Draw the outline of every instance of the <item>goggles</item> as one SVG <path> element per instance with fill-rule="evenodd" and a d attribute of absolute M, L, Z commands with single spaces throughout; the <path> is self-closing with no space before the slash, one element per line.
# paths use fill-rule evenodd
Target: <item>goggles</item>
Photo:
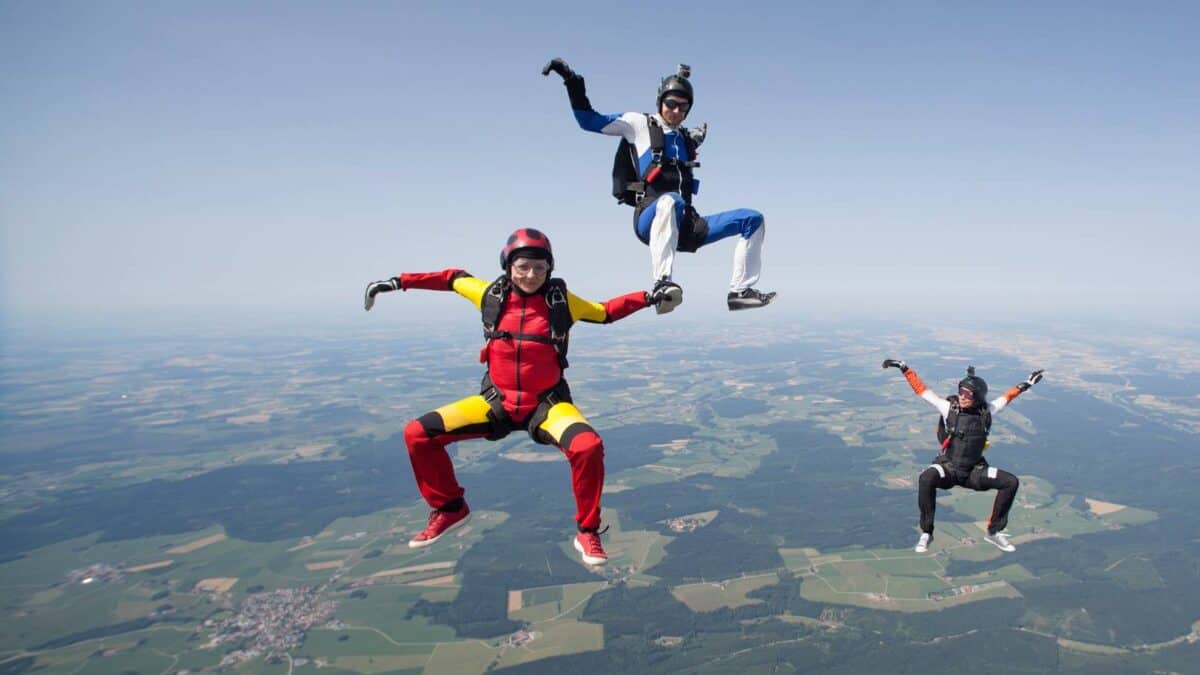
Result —
<path fill-rule="evenodd" d="M 662 104 L 671 111 L 680 110 L 687 113 L 690 109 L 691 103 L 685 99 L 673 98 L 668 97 L 663 99 Z"/>
<path fill-rule="evenodd" d="M 516 272 L 523 274 L 527 274 L 531 273 L 541 275 L 548 273 L 550 267 L 547 262 L 539 260 L 533 260 L 525 258 L 519 258 L 512 263 L 512 269 Z"/>

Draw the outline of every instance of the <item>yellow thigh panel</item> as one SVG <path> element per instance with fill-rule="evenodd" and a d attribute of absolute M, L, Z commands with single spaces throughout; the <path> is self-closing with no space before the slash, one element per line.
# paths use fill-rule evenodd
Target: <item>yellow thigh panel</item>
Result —
<path fill-rule="evenodd" d="M 489 404 L 481 395 L 474 395 L 438 408 L 434 411 L 442 418 L 446 432 L 451 433 L 458 429 L 471 425 L 475 425 L 488 422 Z"/>
<path fill-rule="evenodd" d="M 573 403 L 561 402 L 554 405 L 549 411 L 545 420 L 538 428 L 547 434 L 557 443 L 561 438 L 566 429 L 571 425 L 577 423 L 589 424 Z"/>

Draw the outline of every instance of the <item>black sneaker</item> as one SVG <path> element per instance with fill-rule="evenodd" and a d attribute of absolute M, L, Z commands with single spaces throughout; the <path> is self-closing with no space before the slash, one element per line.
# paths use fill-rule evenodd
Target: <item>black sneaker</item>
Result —
<path fill-rule="evenodd" d="M 739 292 L 730 292 L 727 297 L 727 302 L 729 310 L 733 311 L 756 308 L 766 306 L 776 296 L 775 292 L 764 293 L 752 288 L 748 288 Z"/>
<path fill-rule="evenodd" d="M 665 279 L 660 279 L 655 284 L 650 294 L 650 301 L 655 307 L 656 313 L 661 314 L 669 312 L 682 303 L 683 295 L 681 287 L 679 285 Z"/>

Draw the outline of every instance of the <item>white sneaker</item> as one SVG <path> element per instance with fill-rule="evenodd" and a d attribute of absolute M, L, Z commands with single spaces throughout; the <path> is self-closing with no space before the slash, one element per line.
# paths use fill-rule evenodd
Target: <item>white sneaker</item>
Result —
<path fill-rule="evenodd" d="M 932 534 L 922 532 L 914 549 L 918 553 L 925 553 L 932 538 Z"/>
<path fill-rule="evenodd" d="M 985 535 L 984 539 L 996 546 L 1003 551 L 1008 552 L 1013 552 L 1017 549 L 1009 540 L 1008 535 L 1002 532 L 998 532 L 990 535 Z"/>

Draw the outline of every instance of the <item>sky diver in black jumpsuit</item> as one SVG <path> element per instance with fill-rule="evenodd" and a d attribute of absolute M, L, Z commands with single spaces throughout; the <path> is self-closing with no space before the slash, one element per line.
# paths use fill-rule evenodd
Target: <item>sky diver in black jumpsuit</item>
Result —
<path fill-rule="evenodd" d="M 561 59 L 556 57 L 543 67 L 543 76 L 553 71 L 563 78 L 575 119 L 583 130 L 622 138 L 614 171 L 613 194 L 620 202 L 634 207 L 634 231 L 639 240 L 650 247 L 655 291 L 667 292 L 669 300 L 655 307 L 659 313 L 669 312 L 682 301 L 682 290 L 672 279 L 675 251 L 692 252 L 721 239 L 737 237 L 727 306 L 732 311 L 766 306 L 776 294 L 754 289 L 760 275 L 765 225 L 763 214 L 754 209 L 737 209 L 700 216 L 691 204 L 700 182 L 693 177 L 698 148 L 706 137 L 707 125 L 689 129 L 682 124 L 695 102 L 689 67 L 681 65 L 676 73 L 661 79 L 654 113 L 629 112 L 605 115 L 594 110 L 586 95 L 584 79 Z M 619 167 L 628 165 L 630 176 L 619 176 Z"/>
<path fill-rule="evenodd" d="M 977 491 L 998 490 L 984 539 L 1006 552 L 1015 551 L 1015 547 L 1003 532 L 1019 486 L 1018 478 L 1014 474 L 989 466 L 983 454 L 987 446 L 992 415 L 999 412 L 1018 396 L 1042 379 L 1042 370 L 1033 371 L 1027 380 L 1018 384 L 989 403 L 986 399 L 988 389 L 985 381 L 974 374 L 974 368 L 968 368 L 968 376 L 959 382 L 958 395 L 942 398 L 931 392 L 912 369 L 902 360 L 887 359 L 882 363 L 882 368 L 895 367 L 901 371 L 916 394 L 939 409 L 942 417 L 938 438 L 942 441 L 941 452 L 920 475 L 918 485 L 919 524 L 921 532 L 914 551 L 924 553 L 933 538 L 936 490 L 964 486 Z"/>

